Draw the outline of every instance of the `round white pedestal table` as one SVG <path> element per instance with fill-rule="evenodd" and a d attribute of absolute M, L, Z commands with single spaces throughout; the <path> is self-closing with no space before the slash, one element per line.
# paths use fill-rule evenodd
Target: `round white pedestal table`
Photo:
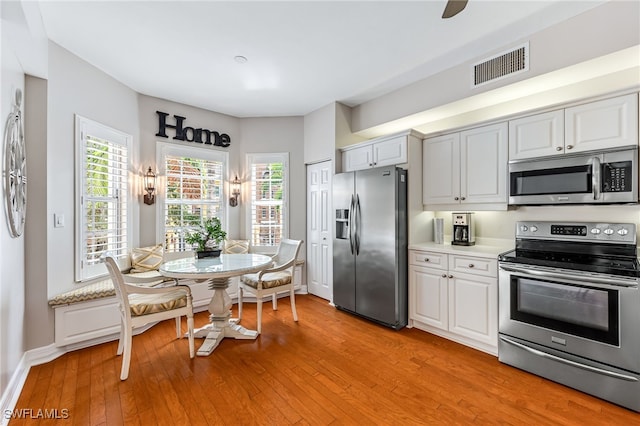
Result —
<path fill-rule="evenodd" d="M 206 339 L 196 353 L 200 356 L 206 356 L 211 354 L 219 344 L 222 339 L 226 337 L 238 339 L 255 339 L 258 334 L 256 330 L 249 330 L 237 324 L 237 320 L 231 319 L 231 310 L 232 302 L 227 292 L 230 277 L 256 272 L 268 268 L 272 263 L 271 257 L 259 254 L 222 254 L 218 257 L 213 257 L 198 259 L 194 257 L 183 258 L 166 262 L 160 266 L 159 271 L 162 275 L 177 280 L 184 279 L 203 280 L 210 279 L 210 288 L 214 291 L 209 305 L 210 319 L 211 323 L 197 330 L 196 337 Z"/>

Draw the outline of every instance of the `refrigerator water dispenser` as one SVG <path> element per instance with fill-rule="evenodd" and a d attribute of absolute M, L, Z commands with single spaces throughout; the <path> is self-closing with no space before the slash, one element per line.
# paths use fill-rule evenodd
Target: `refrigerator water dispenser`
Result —
<path fill-rule="evenodd" d="M 341 239 L 349 239 L 349 209 L 336 209 L 336 238 Z"/>

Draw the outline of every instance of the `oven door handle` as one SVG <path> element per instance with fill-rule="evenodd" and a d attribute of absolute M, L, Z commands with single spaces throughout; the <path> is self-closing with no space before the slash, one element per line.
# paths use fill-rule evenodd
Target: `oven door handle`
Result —
<path fill-rule="evenodd" d="M 560 273 L 546 270 L 532 269 L 532 268 L 501 264 L 499 268 L 509 272 L 520 273 L 524 275 L 534 276 L 557 279 L 563 282 L 575 284 L 581 284 L 585 282 L 595 285 L 600 285 L 603 287 L 607 285 L 632 289 L 638 288 L 638 284 L 637 280 L 633 280 L 625 281 L 626 280 L 607 277 L 595 277 L 586 275 L 572 274 L 569 272 L 564 272 Z"/>
<path fill-rule="evenodd" d="M 553 355 L 530 347 L 502 336 L 498 337 L 504 342 L 510 344 L 537 356 L 549 359 L 565 364 L 589 371 L 623 380 L 634 382 L 638 382 L 638 378 L 591 366 L 570 360 Z"/>

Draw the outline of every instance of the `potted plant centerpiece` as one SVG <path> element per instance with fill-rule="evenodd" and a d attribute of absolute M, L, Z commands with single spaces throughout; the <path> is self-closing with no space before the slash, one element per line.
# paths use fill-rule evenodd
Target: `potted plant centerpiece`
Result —
<path fill-rule="evenodd" d="M 194 232 L 189 233 L 185 238 L 186 242 L 195 246 L 196 246 L 196 253 L 198 258 L 211 257 L 215 257 L 219 256 L 221 252 L 220 245 L 226 238 L 226 233 L 222 228 L 220 218 L 214 217 L 208 219 Z"/>

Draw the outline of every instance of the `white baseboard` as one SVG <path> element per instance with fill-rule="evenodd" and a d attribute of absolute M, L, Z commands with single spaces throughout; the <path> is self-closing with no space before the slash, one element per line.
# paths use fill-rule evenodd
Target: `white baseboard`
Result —
<path fill-rule="evenodd" d="M 0 401 L 0 415 L 2 416 L 0 424 L 4 426 L 8 424 L 29 372 L 31 367 L 51 361 L 66 353 L 66 351 L 52 344 L 47 346 L 31 350 L 24 353 L 5 390 Z"/>
<path fill-rule="evenodd" d="M 9 382 L 7 387 L 3 393 L 0 400 L 1 418 L 0 424 L 4 426 L 8 424 L 18 399 L 27 377 L 30 367 L 27 362 L 27 354 L 25 353 L 21 359 Z"/>

